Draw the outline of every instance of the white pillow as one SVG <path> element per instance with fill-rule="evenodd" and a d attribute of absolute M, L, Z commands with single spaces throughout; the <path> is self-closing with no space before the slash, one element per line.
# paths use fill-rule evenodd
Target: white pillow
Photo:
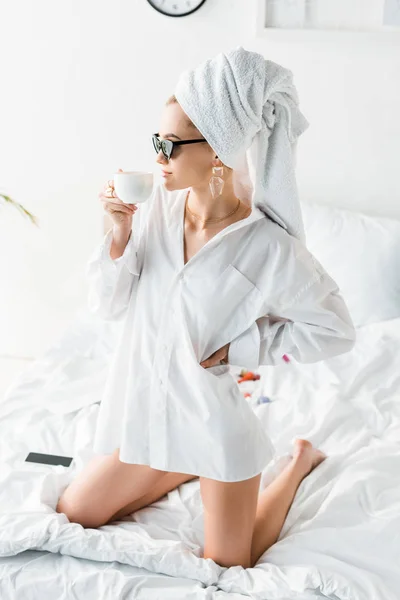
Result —
<path fill-rule="evenodd" d="M 301 202 L 307 247 L 338 285 L 356 327 L 399 317 L 400 313 L 400 221 L 392 218 L 370 216 L 356 211 L 319 204 L 315 202 Z"/>

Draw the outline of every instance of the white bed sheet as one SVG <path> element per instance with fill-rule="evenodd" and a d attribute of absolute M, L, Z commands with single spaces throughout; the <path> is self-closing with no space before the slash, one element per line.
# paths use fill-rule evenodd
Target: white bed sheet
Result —
<path fill-rule="evenodd" d="M 279 457 L 290 452 L 295 437 L 307 438 L 330 456 L 301 483 L 277 543 L 263 555 L 254 569 L 222 568 L 210 559 L 203 560 L 203 518 L 198 479 L 182 485 L 159 501 L 114 524 L 95 529 L 85 529 L 54 510 L 61 491 L 93 455 L 91 448 L 108 358 L 121 324 L 101 321 L 83 310 L 57 342 L 14 381 L 0 403 L 0 595 L 1 599 L 106 598 L 239 598 L 312 600 L 320 597 L 341 600 L 397 600 L 400 581 L 400 318 L 359 328 L 357 343 L 350 353 L 315 364 L 284 363 L 277 367 L 260 367 L 261 380 L 240 385 L 252 392 L 252 403 L 261 394 L 270 396 L 272 403 L 252 406 L 274 442 Z M 29 451 L 67 455 L 75 457 L 70 469 L 23 463 Z M 262 487 L 270 473 L 271 464 L 265 468 Z"/>

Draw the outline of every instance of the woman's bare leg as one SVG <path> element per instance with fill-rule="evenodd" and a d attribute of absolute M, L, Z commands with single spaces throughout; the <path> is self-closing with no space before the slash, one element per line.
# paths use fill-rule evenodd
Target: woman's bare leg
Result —
<path fill-rule="evenodd" d="M 251 568 L 251 551 L 261 474 L 260 473 L 250 479 L 233 482 L 226 482 L 200 477 L 200 489 L 204 512 L 204 547 L 203 558 L 212 558 L 219 566 L 227 567 L 240 565 L 244 568 Z"/>
<path fill-rule="evenodd" d="M 131 514 L 138 510 L 150 505 L 158 500 L 182 484 L 197 478 L 197 475 L 191 475 L 173 472 L 168 472 L 154 485 L 150 491 L 123 507 L 112 516 L 109 521 L 110 522 L 121 519 L 126 516 Z"/>
<path fill-rule="evenodd" d="M 134 499 L 139 498 L 150 491 L 167 472 L 152 468 L 146 465 L 124 463 L 119 460 L 119 448 L 110 455 L 95 456 L 83 469 L 64 491 L 58 500 L 56 511 L 64 513 L 71 522 L 79 523 L 84 527 L 96 528 L 108 522 L 111 517 L 118 510 Z"/>
<path fill-rule="evenodd" d="M 255 565 L 263 553 L 277 541 L 298 488 L 303 479 L 326 458 L 325 454 L 319 450 L 314 448 L 308 440 L 297 439 L 294 444 L 294 448 L 291 461 L 275 479 L 259 494 L 251 551 L 251 566 Z"/>

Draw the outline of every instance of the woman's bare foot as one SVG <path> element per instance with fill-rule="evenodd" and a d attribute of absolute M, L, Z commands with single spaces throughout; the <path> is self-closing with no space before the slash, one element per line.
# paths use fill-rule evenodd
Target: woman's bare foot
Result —
<path fill-rule="evenodd" d="M 320 463 L 324 461 L 327 457 L 323 452 L 313 447 L 312 443 L 310 441 L 303 439 L 295 439 L 292 455 L 293 459 L 298 463 L 304 466 L 305 472 L 305 476 L 309 475 Z"/>

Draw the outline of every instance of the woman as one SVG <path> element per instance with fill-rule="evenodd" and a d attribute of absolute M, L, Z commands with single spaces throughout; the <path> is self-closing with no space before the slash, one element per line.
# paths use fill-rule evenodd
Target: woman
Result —
<path fill-rule="evenodd" d="M 259 211 L 236 196 L 232 169 L 222 162 L 173 96 L 164 109 L 155 145 L 158 162 L 167 174 L 151 200 L 137 207 L 122 203 L 115 195 L 112 180 L 100 196 L 114 224 L 89 265 L 91 310 L 106 319 L 126 320 L 101 405 L 94 447 L 97 454 L 58 499 L 57 511 L 85 527 L 99 527 L 151 504 L 183 483 L 199 477 L 204 511 L 204 558 L 211 558 L 221 566 L 253 567 L 263 553 L 276 542 L 300 482 L 327 457 L 307 440 L 296 439 L 288 466 L 260 493 L 261 472 L 272 457 L 270 442 L 226 366 L 229 361 L 244 366 L 255 364 L 275 364 L 287 349 L 300 361 L 311 362 L 350 350 L 354 344 L 353 325 L 335 283 L 305 249 L 299 254 L 300 243 Z M 239 350 L 247 335 L 258 343 L 256 363 L 246 341 L 242 357 Z M 265 308 L 274 308 L 267 297 L 279 298 L 277 313 Z M 260 337 L 254 339 L 254 328 Z"/>

